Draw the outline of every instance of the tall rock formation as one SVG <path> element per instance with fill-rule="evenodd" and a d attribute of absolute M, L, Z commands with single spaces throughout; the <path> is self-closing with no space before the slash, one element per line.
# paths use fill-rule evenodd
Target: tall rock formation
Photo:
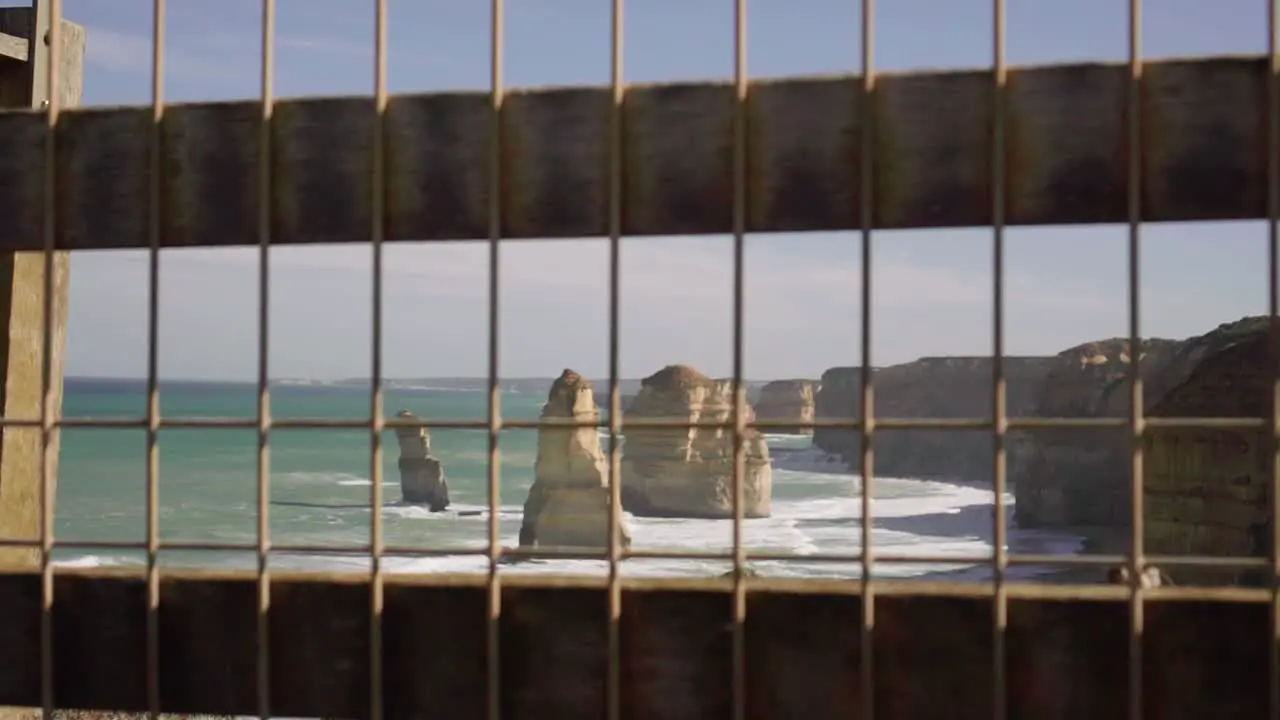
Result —
<path fill-rule="evenodd" d="M 813 380 L 792 379 L 769 381 L 761 388 L 759 398 L 756 404 L 756 414 L 759 421 L 796 423 L 796 425 L 770 429 L 767 431 L 788 434 L 813 434 L 812 424 L 815 417 L 815 398 L 820 384 Z"/>
<path fill-rule="evenodd" d="M 638 516 L 704 518 L 733 518 L 734 439 L 732 429 L 694 428 L 628 428 L 623 449 L 621 492 L 625 509 Z M 628 408 L 626 421 L 661 420 L 731 422 L 733 409 L 733 381 L 716 381 L 688 366 L 672 365 L 643 380 L 641 390 Z M 743 517 L 768 517 L 771 512 L 771 460 L 762 434 L 749 428 L 743 438 L 746 459 L 743 479 Z"/>
<path fill-rule="evenodd" d="M 911 362 L 872 370 L 876 417 L 893 418 L 991 419 L 992 415 L 993 366 L 991 357 L 927 357 Z M 874 431 L 875 467 L 876 475 L 980 481 L 990 481 L 994 472 L 994 442 L 991 430 L 937 430 L 885 429 Z M 861 403 L 861 367 L 838 367 L 824 372 L 814 408 L 818 419 L 837 420 L 859 419 Z M 1043 357 L 1004 357 L 1003 372 L 1006 382 L 1006 414 L 1011 417 L 1026 416 L 1052 359 Z M 814 434 L 814 445 L 827 452 L 840 455 L 856 468 L 862 450 L 859 431 L 820 427 Z M 1010 434 L 1005 447 L 1012 455 L 1020 439 Z"/>
<path fill-rule="evenodd" d="M 1271 546 L 1270 510 L 1272 485 L 1273 454 L 1270 433 L 1262 429 L 1195 429 L 1149 428 L 1144 444 L 1145 551 L 1157 554 L 1268 557 Z M 1197 339 L 1194 347 L 1185 348 L 1185 358 L 1198 355 L 1184 381 L 1168 391 L 1151 409 L 1152 416 L 1251 418 L 1270 420 L 1272 409 L 1272 359 L 1268 352 L 1267 318 L 1251 318 L 1222 327 Z M 1215 584 L 1234 581 L 1257 585 L 1265 582 L 1265 574 L 1208 572 L 1174 568 L 1170 573 L 1180 583 Z"/>
<path fill-rule="evenodd" d="M 450 503 L 447 482 L 439 459 L 431 455 L 429 434 L 425 425 L 421 424 L 415 427 L 397 427 L 396 432 L 400 453 L 398 464 L 400 474 L 402 497 L 405 502 L 427 504 L 432 512 L 444 511 Z M 397 414 L 397 418 L 403 420 L 419 420 L 416 416 L 407 409 Z"/>
<path fill-rule="evenodd" d="M 607 461 L 601 447 L 597 428 L 593 426 L 579 427 L 540 427 L 538 431 L 538 453 L 535 469 L 535 479 L 524 506 L 523 523 L 520 532 L 520 545 L 583 549 L 607 549 L 610 512 Z M 567 368 L 553 384 L 541 414 L 541 419 L 595 423 L 599 417 L 591 382 Z M 630 546 L 630 533 L 624 521 L 619 528 L 622 547 Z"/>

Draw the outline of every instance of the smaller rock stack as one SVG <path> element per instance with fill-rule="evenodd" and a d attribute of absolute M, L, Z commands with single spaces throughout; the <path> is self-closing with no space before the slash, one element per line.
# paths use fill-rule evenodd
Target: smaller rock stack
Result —
<path fill-rule="evenodd" d="M 535 480 L 524 506 L 520 545 L 603 551 L 608 545 L 610 510 L 607 461 L 601 448 L 597 428 L 593 426 L 575 427 L 540 427 L 538 431 L 538 454 L 535 469 Z M 543 420 L 593 423 L 598 421 L 599 415 L 590 381 L 567 368 L 553 384 L 541 414 Z M 624 520 L 619 529 L 621 548 L 630 546 L 630 532 Z"/>
<path fill-rule="evenodd" d="M 441 462 L 430 453 L 430 438 L 425 424 L 420 424 L 415 427 L 397 427 L 396 432 L 400 453 L 398 464 L 400 474 L 402 497 L 405 502 L 427 504 L 432 513 L 446 510 L 450 503 L 447 483 Z M 416 416 L 407 409 L 396 414 L 399 420 L 419 420 Z"/>
<path fill-rule="evenodd" d="M 816 380 L 794 379 L 772 381 L 762 386 L 756 408 L 758 420 L 772 422 L 796 422 L 795 426 L 769 429 L 765 431 L 784 434 L 805 435 L 812 434 L 815 415 L 815 398 L 820 384 Z"/>

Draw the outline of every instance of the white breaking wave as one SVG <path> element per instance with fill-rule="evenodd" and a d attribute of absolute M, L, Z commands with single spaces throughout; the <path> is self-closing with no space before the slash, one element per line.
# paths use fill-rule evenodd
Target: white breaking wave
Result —
<path fill-rule="evenodd" d="M 472 505 L 464 503 L 451 503 L 447 510 L 432 513 L 425 505 L 390 505 L 383 508 L 384 515 L 405 519 L 430 521 L 443 524 L 453 524 L 466 521 L 487 523 L 488 507 L 483 505 Z M 498 516 L 500 520 L 519 521 L 523 518 L 522 505 L 504 505 L 499 507 Z"/>
<path fill-rule="evenodd" d="M 842 461 L 803 444 L 808 440 L 787 435 L 774 455 L 772 517 L 743 520 L 742 540 L 747 551 L 797 555 L 796 560 L 749 560 L 756 570 L 768 576 L 857 578 L 861 564 L 805 559 L 818 554 L 854 555 L 859 552 L 862 530 L 861 480 Z M 993 521 L 991 491 L 979 487 L 877 476 L 872 483 L 872 539 L 876 553 L 903 556 L 980 556 L 992 553 Z M 417 545 L 456 548 L 460 554 L 432 557 L 384 557 L 383 569 L 395 573 L 486 572 L 489 560 L 483 555 L 488 534 L 488 509 L 481 496 L 461 494 L 446 512 L 433 513 L 423 506 L 390 503 L 382 509 L 386 530 Z M 632 548 L 729 554 L 733 543 L 733 523 L 726 520 L 636 518 L 625 512 L 632 533 Z M 630 558 L 619 569 L 626 576 L 704 576 L 724 573 L 732 567 L 728 560 Z M 1079 551 L 1080 538 L 1062 533 L 1009 528 L 1010 551 L 1067 554 Z M 273 568 L 368 571 L 369 559 L 355 555 L 272 554 Z M 875 577 L 911 577 L 941 571 L 958 572 L 957 577 L 978 580 L 989 576 L 989 566 L 918 563 L 876 563 Z M 503 485 L 503 503 L 499 509 L 500 544 L 516 547 L 526 484 Z M 605 561 L 547 559 L 502 566 L 502 572 L 600 574 L 608 570 Z M 349 473 L 315 473 L 283 473 L 285 483 L 369 486 L 369 478 Z M 336 534 L 351 533 L 355 541 L 366 526 L 369 508 L 318 510 L 329 513 Z M 90 567 L 138 563 L 140 559 L 120 556 L 83 556 L 58 560 L 62 567 Z M 225 558 L 225 566 L 253 569 L 252 555 Z M 1008 577 L 1027 577 L 1046 572 L 1047 568 L 1011 567 Z M 277 543 L 286 542 L 280 532 L 273 533 Z M 1015 498 L 1006 495 L 1006 506 L 1012 508 Z M 331 536 L 306 538 L 317 543 Z"/>
<path fill-rule="evenodd" d="M 123 557 L 96 555 L 80 555 L 75 557 L 63 559 L 55 559 L 52 563 L 55 567 L 72 568 L 92 568 L 127 565 L 132 563 L 131 558 Z"/>
<path fill-rule="evenodd" d="M 288 483 L 319 484 L 329 485 L 334 484 L 342 486 L 368 486 L 372 484 L 367 476 L 344 472 L 319 472 L 297 471 L 282 474 L 278 476 L 273 474 L 272 481 L 273 485 Z M 383 484 L 389 484 L 385 480 Z"/>
<path fill-rule="evenodd" d="M 771 445 L 771 456 L 773 468 L 777 470 L 787 470 L 811 473 L 836 474 L 850 477 L 848 466 L 842 458 L 811 446 L 804 446 L 793 449 L 783 448 L 776 448 Z"/>
<path fill-rule="evenodd" d="M 482 392 L 483 390 L 475 388 L 413 384 L 387 383 L 386 388 L 403 391 L 430 392 L 469 393 Z"/>
<path fill-rule="evenodd" d="M 272 385 L 284 386 L 307 387 L 320 387 L 334 385 L 333 381 L 327 380 L 300 378 L 284 378 L 270 381 Z"/>
<path fill-rule="evenodd" d="M 752 566 L 765 575 L 803 577 L 857 577 L 861 569 L 858 563 L 806 561 L 803 556 L 817 554 L 857 554 L 861 533 L 860 485 L 856 477 L 825 475 L 782 470 L 775 477 L 775 493 L 793 483 L 829 486 L 832 496 L 791 499 L 775 497 L 771 518 L 743 520 L 743 543 L 747 550 L 798 555 L 796 560 L 751 561 Z M 876 552 L 904 556 L 978 556 L 992 552 L 991 492 L 978 488 L 899 478 L 877 478 L 874 485 L 872 538 Z M 698 552 L 729 552 L 732 547 L 732 522 L 720 520 L 637 518 L 627 514 L 635 549 L 652 548 Z M 633 558 L 623 562 L 620 571 L 627 576 L 696 576 L 723 573 L 732 567 L 728 560 L 702 560 Z M 484 556 L 459 554 L 432 558 L 385 557 L 383 567 L 390 573 L 485 572 L 488 561 Z M 444 513 L 431 513 L 419 506 L 387 507 L 384 512 L 401 520 L 432 525 L 464 524 L 487 525 L 486 506 L 461 504 Z M 503 572 L 598 574 L 608 569 L 605 561 L 549 559 L 504 566 Z M 1010 530 L 1013 549 L 1022 542 L 1033 543 L 1035 552 L 1067 554 L 1078 550 L 1079 539 L 1067 534 Z M 282 558 L 282 565 L 299 568 L 368 569 L 368 560 L 356 557 L 300 557 Z M 876 577 L 911 577 L 933 572 L 962 570 L 962 566 L 921 563 L 876 564 Z M 503 546 L 516 546 L 521 506 L 505 503 L 498 513 L 505 526 L 500 541 Z M 475 553 L 486 547 L 480 526 L 463 547 Z M 1009 577 L 1031 577 L 1048 569 L 1012 568 Z M 990 571 L 985 566 L 971 566 L 967 575 L 978 580 Z"/>

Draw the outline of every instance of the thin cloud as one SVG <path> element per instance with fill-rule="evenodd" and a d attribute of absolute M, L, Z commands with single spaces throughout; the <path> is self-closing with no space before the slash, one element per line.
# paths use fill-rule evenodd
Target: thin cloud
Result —
<path fill-rule="evenodd" d="M 373 56 L 373 43 L 361 44 L 338 38 L 320 35 L 290 34 L 281 34 L 276 36 L 276 45 L 281 48 L 325 54 L 345 55 L 365 58 Z"/>
<path fill-rule="evenodd" d="M 86 63 L 111 72 L 127 74 L 150 74 L 153 66 L 153 45 L 151 36 L 123 32 L 99 26 L 93 26 L 87 30 L 86 53 Z M 226 78 L 226 65 L 200 56 L 177 50 L 170 44 L 164 48 L 164 69 L 166 77 L 190 81 L 217 82 Z"/>
<path fill-rule="evenodd" d="M 733 269 L 730 245 L 715 238 L 625 239 L 622 244 L 622 286 L 627 296 L 648 296 L 664 305 L 698 300 L 731 301 Z M 559 296 L 596 294 L 608 297 L 608 245 L 593 241 L 511 241 L 500 250 L 500 280 L 503 290 Z M 385 248 L 383 274 L 389 286 L 416 294 L 480 299 L 487 296 L 489 246 L 485 243 L 391 244 Z M 988 273 L 970 273 L 919 259 L 880 257 L 873 270 L 874 303 L 878 306 L 912 309 L 938 305 L 988 307 L 993 293 Z M 845 305 L 857 298 L 861 275 L 856 262 L 819 257 L 799 257 L 778 248 L 748 248 L 746 278 L 749 294 L 765 297 L 829 297 Z M 367 245 L 274 248 L 269 261 L 272 269 L 341 273 L 354 279 L 372 273 L 372 251 Z M 1012 282 L 1011 294 L 1041 309 L 1087 312 L 1103 309 L 1109 305 L 1093 288 L 1077 286 L 1062 279 L 1020 276 Z M 166 251 L 164 263 L 258 265 L 258 251 L 253 248 L 187 249 Z"/>
<path fill-rule="evenodd" d="M 277 32 L 274 39 L 275 49 L 325 56 L 366 59 L 372 59 L 375 48 L 375 43 L 371 34 L 367 42 L 353 41 L 345 37 L 321 33 L 289 32 Z M 219 31 L 191 39 L 203 46 L 220 52 L 235 53 L 257 52 L 260 47 L 261 39 L 259 35 L 245 32 Z M 409 50 L 393 44 L 388 47 L 388 54 L 395 59 L 408 60 L 420 65 L 424 62 L 435 63 L 440 59 L 416 50 Z"/>

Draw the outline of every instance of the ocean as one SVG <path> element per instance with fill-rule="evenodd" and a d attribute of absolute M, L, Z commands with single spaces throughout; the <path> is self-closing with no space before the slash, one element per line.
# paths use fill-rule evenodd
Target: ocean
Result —
<path fill-rule="evenodd" d="M 271 432 L 269 528 L 274 545 L 316 544 L 356 548 L 370 542 L 371 442 L 367 430 L 282 429 Z M 755 571 L 768 576 L 856 578 L 859 565 L 804 560 L 805 554 L 858 552 L 861 529 L 860 478 L 842 463 L 814 449 L 806 436 L 770 435 L 768 439 L 774 461 L 772 518 L 744 521 L 744 541 L 749 551 L 787 552 L 800 556 L 794 561 L 750 561 Z M 145 540 L 146 433 L 140 429 L 64 428 L 55 513 L 55 538 L 76 545 L 55 549 L 55 562 L 68 567 L 142 565 L 144 554 L 90 545 Z M 256 543 L 257 433 L 252 429 L 165 428 L 159 432 L 159 530 L 162 543 Z M 388 545 L 449 550 L 457 553 L 427 557 L 387 557 L 383 567 L 390 572 L 486 572 L 487 558 L 474 554 L 487 546 L 487 431 L 441 429 L 432 431 L 432 450 L 443 461 L 453 505 L 443 514 L 401 503 L 393 432 L 384 437 L 384 536 Z M 930 480 L 876 477 L 873 483 L 873 551 L 898 555 L 971 555 L 992 552 L 992 491 L 981 487 Z M 188 418 L 255 417 L 256 387 L 248 384 L 164 382 L 161 391 L 161 415 Z M 272 386 L 273 417 L 366 419 L 371 411 L 367 387 L 315 383 Z M 408 409 L 425 419 L 485 420 L 487 394 L 474 386 L 398 383 L 386 390 L 386 414 Z M 501 543 L 516 546 L 522 506 L 534 476 L 536 430 L 508 430 L 501 433 Z M 146 406 L 144 381 L 67 379 L 63 412 L 68 418 L 144 417 Z M 731 550 L 732 521 L 629 518 L 635 548 Z M 730 562 L 632 558 L 621 563 L 623 575 L 688 576 L 719 574 L 731 568 Z M 274 569 L 368 570 L 368 560 L 355 553 L 308 554 L 273 552 L 269 561 Z M 159 562 L 166 567 L 255 568 L 253 552 L 163 550 Z M 1008 534 L 1011 552 L 1077 553 L 1082 539 L 1068 534 L 1014 529 Z M 949 579 L 989 579 L 987 567 L 921 563 L 877 564 L 875 577 L 907 577 L 946 572 Z M 503 573 L 604 573 L 604 561 L 556 559 L 504 566 Z M 546 395 L 513 387 L 502 395 L 503 418 L 536 419 Z M 1009 575 L 1026 577 L 1048 572 L 1049 568 L 1017 567 Z"/>

